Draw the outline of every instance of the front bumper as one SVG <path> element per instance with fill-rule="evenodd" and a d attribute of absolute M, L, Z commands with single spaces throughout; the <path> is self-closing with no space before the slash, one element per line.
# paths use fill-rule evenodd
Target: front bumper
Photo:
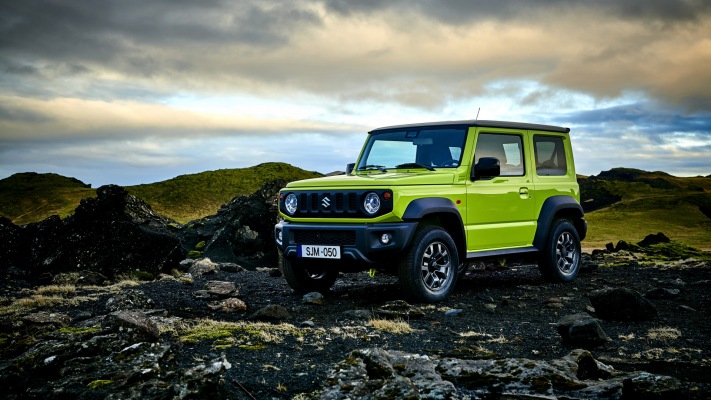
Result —
<path fill-rule="evenodd" d="M 418 222 L 409 222 L 366 224 L 332 224 L 292 223 L 283 221 L 275 225 L 275 237 L 277 246 L 287 258 L 297 258 L 299 245 L 336 245 L 341 247 L 341 261 L 374 263 L 388 258 L 404 250 L 410 243 L 417 227 Z M 389 233 L 392 237 L 387 244 L 382 243 L 380 239 L 385 233 Z"/>

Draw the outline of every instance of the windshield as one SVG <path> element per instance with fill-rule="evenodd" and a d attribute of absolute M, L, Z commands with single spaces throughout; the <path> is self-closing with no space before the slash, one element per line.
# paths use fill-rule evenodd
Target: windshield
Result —
<path fill-rule="evenodd" d="M 466 128 L 430 128 L 417 130 L 403 130 L 371 134 L 362 157 L 356 170 L 379 170 L 384 172 L 390 169 L 407 168 L 424 168 L 430 170 L 441 168 L 455 168 L 460 165 L 462 152 L 466 136 Z"/>

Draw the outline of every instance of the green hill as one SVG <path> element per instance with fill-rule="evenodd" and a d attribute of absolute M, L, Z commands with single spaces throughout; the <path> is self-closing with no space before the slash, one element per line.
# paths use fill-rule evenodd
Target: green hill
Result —
<path fill-rule="evenodd" d="M 285 163 L 265 163 L 253 167 L 237 169 L 226 169 L 179 176 L 165 181 L 126 187 L 129 192 L 149 203 L 156 212 L 182 223 L 216 213 L 221 205 L 241 194 L 252 194 L 268 181 L 279 179 L 290 181 L 321 176 L 317 173 L 303 170 Z M 18 173 L 0 181 L 0 215 L 9 219 L 16 224 L 25 224 L 42 220 L 56 213 L 63 218 L 73 213 L 82 198 L 95 197 L 95 189 L 76 179 L 54 174 Z"/>
<path fill-rule="evenodd" d="M 225 169 L 180 176 L 161 182 L 131 186 L 126 188 L 130 193 L 150 204 L 155 212 L 183 223 L 215 213 L 221 205 L 226 203 L 237 195 L 253 193 L 269 181 L 279 179 L 290 181 L 317 177 L 323 175 L 303 170 L 285 163 L 272 162 L 260 164 L 254 167 L 238 169 Z"/>
<path fill-rule="evenodd" d="M 588 237 L 583 243 L 586 248 L 602 248 L 606 243 L 621 240 L 635 243 L 651 233 L 663 232 L 672 239 L 706 250 L 711 250 L 711 177 L 676 177 L 663 172 L 650 172 L 625 168 L 616 168 L 590 177 L 580 176 L 581 198 L 589 225 Z M 128 187 L 128 191 L 149 203 L 156 212 L 182 223 L 215 213 L 221 205 L 240 194 L 251 194 L 268 181 L 278 179 L 289 181 L 315 177 L 321 174 L 303 170 L 284 163 L 265 163 L 253 167 L 238 169 L 226 169 L 179 176 L 165 181 Z M 63 217 L 72 213 L 82 198 L 95 196 L 95 190 L 78 180 L 54 174 L 20 173 L 0 180 L 0 214 L 18 224 L 39 221 L 55 213 Z"/>
<path fill-rule="evenodd" d="M 16 224 L 25 224 L 38 221 L 55 214 L 63 217 L 72 213 L 79 204 L 81 199 L 95 196 L 95 190 L 88 185 L 74 178 L 70 178 L 51 173 L 40 174 L 30 172 L 28 173 L 18 173 L 4 179 L 0 180 L 0 215 L 9 219 Z"/>
<path fill-rule="evenodd" d="M 585 247 L 599 248 L 610 242 L 615 243 L 621 239 L 631 242 L 638 242 L 650 233 L 664 232 L 670 238 L 704 250 L 711 250 L 711 177 L 676 177 L 663 172 L 650 172 L 625 168 L 616 168 L 590 177 L 579 177 L 578 181 L 581 187 L 581 199 L 589 226 L 588 236 L 583 243 Z"/>

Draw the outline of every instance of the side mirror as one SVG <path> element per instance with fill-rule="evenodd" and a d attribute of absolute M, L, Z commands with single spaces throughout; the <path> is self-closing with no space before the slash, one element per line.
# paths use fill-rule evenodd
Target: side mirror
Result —
<path fill-rule="evenodd" d="M 350 175 L 353 170 L 354 170 L 355 164 L 356 163 L 348 163 L 346 167 L 346 175 Z"/>
<path fill-rule="evenodd" d="M 497 158 L 489 157 L 481 157 L 474 167 L 471 176 L 471 180 L 484 179 L 490 179 L 494 177 L 500 176 L 500 163 Z"/>

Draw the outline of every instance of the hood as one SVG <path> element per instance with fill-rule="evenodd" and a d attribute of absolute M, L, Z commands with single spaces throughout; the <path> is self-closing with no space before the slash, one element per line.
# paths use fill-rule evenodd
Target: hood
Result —
<path fill-rule="evenodd" d="M 422 185 L 453 184 L 455 175 L 453 171 L 433 171 L 411 172 L 393 172 L 381 173 L 376 171 L 367 173 L 359 173 L 355 175 L 341 175 L 295 181 L 288 184 L 286 187 L 292 189 L 309 189 L 325 187 L 330 188 L 359 187 L 380 187 Z"/>

